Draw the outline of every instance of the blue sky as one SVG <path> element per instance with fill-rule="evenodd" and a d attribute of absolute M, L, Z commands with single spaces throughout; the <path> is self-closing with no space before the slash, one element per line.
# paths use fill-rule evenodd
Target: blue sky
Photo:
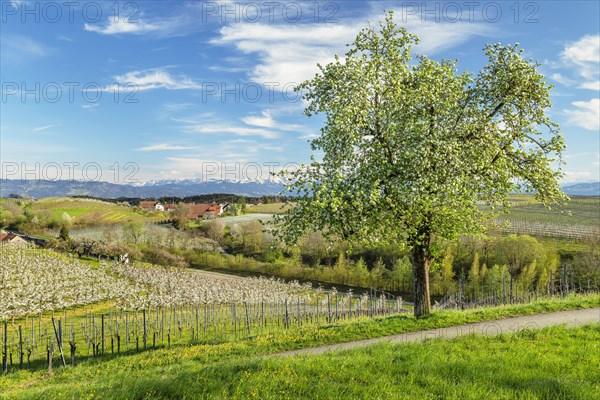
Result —
<path fill-rule="evenodd" d="M 335 54 L 342 54 L 361 28 L 382 18 L 384 10 L 395 9 L 397 21 L 422 39 L 415 51 L 436 58 L 459 59 L 459 69 L 477 72 L 486 60 L 481 49 L 489 42 L 520 43 L 530 57 L 542 63 L 541 70 L 553 85 L 551 117 L 560 124 L 567 141 L 565 182 L 600 180 L 599 96 L 600 68 L 599 3 L 595 1 L 481 2 L 363 2 L 353 1 L 265 2 L 133 1 L 125 2 L 1 1 L 0 70 L 2 93 L 0 119 L 2 178 L 95 179 L 118 182 L 192 178 L 253 179 L 291 163 L 307 162 L 311 153 L 308 140 L 318 134 L 323 119 L 303 116 L 303 104 L 291 88 L 316 73 L 316 64 L 330 62 Z"/>

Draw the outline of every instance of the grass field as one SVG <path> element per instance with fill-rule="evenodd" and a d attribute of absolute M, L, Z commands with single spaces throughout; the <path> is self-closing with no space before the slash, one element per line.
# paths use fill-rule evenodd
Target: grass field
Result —
<path fill-rule="evenodd" d="M 565 206 L 548 209 L 544 207 L 530 195 L 513 195 L 508 199 L 512 204 L 510 212 L 507 216 L 503 216 L 503 218 L 533 222 L 549 223 L 558 224 L 591 226 L 600 227 L 600 197 L 573 197 Z"/>
<path fill-rule="evenodd" d="M 83 225 L 124 223 L 137 221 L 148 222 L 161 219 L 161 215 L 151 216 L 146 216 L 135 212 L 127 206 L 90 199 L 60 198 L 45 198 L 29 203 L 28 208 L 32 211 L 43 211 L 50 212 L 53 218 L 60 220 L 63 214 L 66 213 L 73 218 L 73 223 Z"/>
<path fill-rule="evenodd" d="M 114 357 L 87 358 L 74 367 L 57 368 L 51 378 L 42 370 L 15 370 L 0 379 L 0 398 L 136 398 L 283 398 L 338 398 L 345 395 L 354 398 L 397 398 L 398 385 L 405 385 L 406 396 L 417 398 L 439 398 L 441 390 L 450 390 L 451 398 L 485 398 L 484 393 L 498 393 L 505 398 L 512 398 L 522 392 L 529 398 L 540 397 L 549 390 L 565 393 L 565 398 L 589 398 L 590 383 L 599 380 L 590 374 L 588 381 L 580 381 L 582 371 L 592 369 L 595 345 L 597 361 L 598 329 L 550 331 L 539 338 L 539 347 L 524 335 L 502 339 L 470 338 L 438 343 L 430 342 L 419 345 L 383 346 L 344 353 L 296 359 L 262 359 L 262 355 L 288 350 L 487 320 L 503 317 L 597 306 L 600 300 L 598 294 L 540 301 L 530 304 L 461 311 L 438 311 L 426 318 L 418 319 L 407 315 L 295 329 L 280 333 L 215 345 L 185 345 Z M 520 379 L 502 389 L 501 382 L 521 375 Z M 534 376 L 540 380 L 526 383 Z M 561 343 L 560 354 L 554 347 Z M 458 386 L 463 376 L 466 384 Z M 431 378 L 425 373 L 432 370 Z M 514 360 L 515 367 L 508 368 Z M 497 376 L 499 370 L 505 375 Z"/>
<path fill-rule="evenodd" d="M 247 205 L 247 213 L 254 213 L 275 214 L 281 214 L 286 212 L 293 206 L 289 203 L 273 203 L 271 204 Z"/>
<path fill-rule="evenodd" d="M 200 353 L 192 346 L 177 354 L 172 350 L 163 350 L 102 362 L 90 362 L 75 368 L 65 369 L 48 378 L 42 374 L 14 376 L 2 379 L 20 379 L 11 385 L 3 385 L 2 398 L 78 399 L 83 398 L 126 399 L 187 399 L 208 398 L 319 399 L 342 398 L 403 399 L 454 399 L 515 398 L 592 399 L 600 390 L 599 353 L 600 323 L 577 328 L 556 327 L 491 337 L 471 336 L 450 340 L 431 340 L 424 343 L 382 344 L 365 348 L 314 356 L 265 358 L 258 355 L 238 353 L 234 347 L 215 352 L 208 349 Z"/>

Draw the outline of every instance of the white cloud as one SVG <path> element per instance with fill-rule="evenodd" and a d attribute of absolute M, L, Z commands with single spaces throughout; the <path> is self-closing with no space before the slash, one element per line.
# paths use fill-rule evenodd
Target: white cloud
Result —
<path fill-rule="evenodd" d="M 139 18 L 135 20 L 130 20 L 126 18 L 120 18 L 108 17 L 108 23 L 102 26 L 100 25 L 94 25 L 86 23 L 83 28 L 87 31 L 98 33 L 104 35 L 139 34 L 142 34 L 165 31 L 172 28 L 171 23 L 167 21 L 163 21 L 162 23 L 150 23 L 143 21 Z"/>
<path fill-rule="evenodd" d="M 205 134 L 232 134 L 240 136 L 257 136 L 269 139 L 272 139 L 280 137 L 279 133 L 267 129 L 257 128 L 251 128 L 240 126 L 221 124 L 223 125 L 201 125 L 187 126 L 186 129 L 193 132 Z"/>
<path fill-rule="evenodd" d="M 36 127 L 31 130 L 34 132 L 41 132 L 49 129 L 55 126 L 50 124 L 49 125 L 39 126 L 41 127 Z"/>
<path fill-rule="evenodd" d="M 575 81 L 566 77 L 560 73 L 554 73 L 548 76 L 555 81 L 563 85 L 572 85 L 576 83 Z"/>
<path fill-rule="evenodd" d="M 276 180 L 270 173 L 277 173 L 282 170 L 285 166 L 290 167 L 286 162 L 275 164 L 247 159 L 247 153 L 222 153 L 217 161 L 214 157 L 185 156 L 187 157 L 171 157 L 167 158 L 165 163 L 153 166 L 157 171 L 161 179 L 178 178 L 198 178 L 209 180 L 253 181 Z"/>
<path fill-rule="evenodd" d="M 298 84 L 304 80 L 309 78 L 317 72 L 317 63 L 327 63 L 333 61 L 334 54 L 343 52 L 344 46 L 356 33 L 356 27 L 342 24 L 328 25 L 299 25 L 295 26 L 285 25 L 240 23 L 220 28 L 220 38 L 211 41 L 217 44 L 227 44 L 232 45 L 245 54 L 258 53 L 260 61 L 251 71 L 249 75 L 252 80 L 260 83 L 271 82 L 277 82 L 282 86 L 288 83 Z"/>
<path fill-rule="evenodd" d="M 247 116 L 241 120 L 247 124 L 264 127 L 271 128 L 275 127 L 275 122 L 271 116 L 269 110 L 264 110 L 262 113 L 262 117 L 254 116 Z"/>
<path fill-rule="evenodd" d="M 320 134 L 315 132 L 311 132 L 303 135 L 299 137 L 299 139 L 309 141 L 311 141 L 320 137 Z"/>
<path fill-rule="evenodd" d="M 247 68 L 242 66 L 243 67 L 229 67 L 217 65 L 213 65 L 215 66 L 209 66 L 208 69 L 212 71 L 218 72 L 233 73 L 238 73 L 247 71 Z"/>
<path fill-rule="evenodd" d="M 97 24 L 84 24 L 84 30 L 104 35 L 113 35 L 117 36 L 130 35 L 146 35 L 160 37 L 165 37 L 184 36 L 205 28 L 206 24 L 198 23 L 202 20 L 201 8 L 191 3 L 177 2 L 183 4 L 175 4 L 170 8 L 169 15 L 155 15 L 150 17 L 142 12 L 128 18 L 121 16 L 109 16 L 105 22 Z M 107 10 L 109 14 L 113 13 L 109 10 Z"/>
<path fill-rule="evenodd" d="M 584 82 L 581 86 L 580 84 L 580 88 L 585 89 L 593 90 L 596 91 L 600 91 L 600 81 L 591 81 L 587 82 Z"/>
<path fill-rule="evenodd" d="M 172 90 L 189 89 L 200 89 L 201 85 L 197 84 L 191 79 L 185 76 L 181 76 L 178 78 L 174 77 L 163 69 L 149 69 L 151 70 L 137 71 L 132 71 L 125 74 L 113 77 L 117 83 L 124 85 L 134 85 L 139 91 L 146 90 L 163 88 Z M 114 90 L 114 86 L 107 89 L 110 90 Z"/>
<path fill-rule="evenodd" d="M 578 87 L 585 89 L 598 90 L 600 75 L 600 35 L 585 35 L 577 41 L 566 46 L 561 55 L 562 60 L 569 66 L 575 69 L 578 75 L 587 81 Z"/>
<path fill-rule="evenodd" d="M 250 125 L 287 131 L 295 131 L 300 130 L 303 128 L 301 125 L 291 124 L 283 124 L 278 122 L 274 120 L 269 109 L 262 112 L 262 116 L 257 116 L 251 115 L 243 118 L 242 121 L 247 124 Z"/>
<path fill-rule="evenodd" d="M 7 61 L 7 60 L 20 63 L 47 56 L 52 52 L 52 49 L 42 43 L 23 35 L 12 35 L 4 34 L 0 36 L 0 45 L 3 61 Z"/>
<path fill-rule="evenodd" d="M 192 103 L 182 103 L 168 102 L 170 103 L 165 103 L 163 106 L 165 110 L 170 111 L 181 111 L 189 108 L 195 105 Z"/>
<path fill-rule="evenodd" d="M 564 48 L 563 57 L 577 64 L 581 64 L 592 63 L 596 64 L 600 63 L 600 35 L 587 35 Z"/>
<path fill-rule="evenodd" d="M 598 173 L 594 173 L 590 171 L 580 171 L 568 170 L 564 172 L 564 176 L 561 180 L 562 183 L 573 183 L 580 182 L 599 181 L 600 177 Z"/>
<path fill-rule="evenodd" d="M 172 120 L 186 124 L 182 127 L 185 131 L 204 134 L 232 134 L 238 136 L 254 136 L 269 139 L 273 139 L 281 137 L 281 132 L 300 131 L 304 129 L 302 125 L 281 123 L 272 117 L 271 110 L 266 109 L 259 115 L 254 114 L 241 118 L 242 124 L 216 117 L 210 114 L 205 114 L 199 117 L 183 118 L 172 118 Z"/>
<path fill-rule="evenodd" d="M 210 41 L 214 44 L 225 44 L 234 46 L 245 54 L 258 54 L 259 61 L 249 74 L 250 79 L 258 83 L 277 82 L 282 87 L 286 84 L 299 83 L 314 76 L 318 72 L 317 63 L 324 65 L 333 61 L 335 54 L 343 56 L 347 50 L 346 45 L 354 40 L 361 25 L 365 25 L 365 19 L 334 24 L 301 24 L 297 25 L 256 23 L 238 23 L 221 28 L 219 37 Z M 436 52 L 464 42 L 473 36 L 489 34 L 492 30 L 489 25 L 477 23 L 457 23 L 451 24 L 423 23 L 415 16 L 406 23 L 398 22 L 412 32 L 419 34 L 421 42 L 417 49 L 425 53 Z M 374 21 L 383 19 L 382 13 L 374 16 Z"/>
<path fill-rule="evenodd" d="M 186 150 L 193 149 L 193 147 L 181 146 L 177 145 L 161 144 L 157 144 L 155 145 L 151 145 L 143 147 L 136 149 L 138 151 L 150 152 L 151 151 L 163 151 L 182 150 Z"/>
<path fill-rule="evenodd" d="M 69 42 L 73 42 L 73 39 L 70 38 L 64 35 L 58 35 L 57 38 L 59 40 Z"/>
<path fill-rule="evenodd" d="M 584 128 L 584 129 L 598 132 L 600 129 L 600 98 L 595 98 L 588 101 L 576 101 L 571 104 L 578 109 L 573 109 L 565 110 L 569 122 L 574 125 Z"/>
<path fill-rule="evenodd" d="M 88 103 L 81 106 L 82 108 L 91 111 L 95 111 L 95 110 L 99 105 L 99 103 Z"/>
<path fill-rule="evenodd" d="M 420 43 L 415 48 L 415 52 L 425 54 L 436 53 L 453 47 L 466 42 L 473 37 L 480 36 L 489 36 L 494 34 L 493 24 L 470 22 L 442 23 L 430 22 L 423 22 L 419 16 L 405 16 L 406 22 L 402 22 L 401 15 L 395 14 L 395 22 L 399 25 L 405 28 L 411 33 L 418 35 L 420 39 Z M 383 19 L 382 15 L 379 19 Z"/>

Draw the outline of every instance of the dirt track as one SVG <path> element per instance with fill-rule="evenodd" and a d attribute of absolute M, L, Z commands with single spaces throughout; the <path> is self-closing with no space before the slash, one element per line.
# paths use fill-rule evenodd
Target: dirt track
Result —
<path fill-rule="evenodd" d="M 397 343 L 406 342 L 419 342 L 427 339 L 446 338 L 453 338 L 470 334 L 495 335 L 505 333 L 513 333 L 525 329 L 540 328 L 548 326 L 565 324 L 569 326 L 581 325 L 595 322 L 600 324 L 600 308 L 587 309 L 555 312 L 546 314 L 539 314 L 493 320 L 444 328 L 427 330 L 378 338 L 356 341 L 290 351 L 274 354 L 270 356 L 288 356 L 320 354 L 331 351 L 353 349 L 383 342 Z"/>

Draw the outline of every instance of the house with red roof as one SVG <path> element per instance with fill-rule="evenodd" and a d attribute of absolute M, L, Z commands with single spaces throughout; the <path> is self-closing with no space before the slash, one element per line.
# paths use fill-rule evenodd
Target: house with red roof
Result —
<path fill-rule="evenodd" d="M 27 247 L 30 245 L 29 244 L 26 240 L 19 236 L 13 233 L 0 232 L 0 245 L 4 246 L 17 247 Z"/>

